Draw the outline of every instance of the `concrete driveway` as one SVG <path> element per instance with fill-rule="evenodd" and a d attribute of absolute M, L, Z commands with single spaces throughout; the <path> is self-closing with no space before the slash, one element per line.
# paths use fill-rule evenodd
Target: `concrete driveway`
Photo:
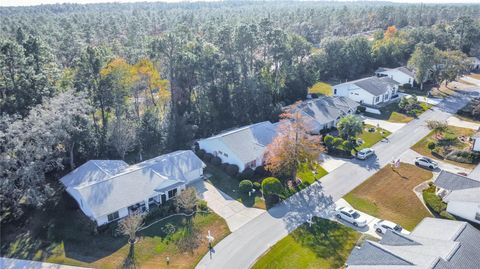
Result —
<path fill-rule="evenodd" d="M 197 189 L 197 193 L 201 199 L 207 201 L 208 206 L 217 214 L 226 220 L 228 226 L 231 232 L 235 231 L 261 214 L 265 212 L 265 210 L 254 208 L 250 208 L 235 200 L 231 197 L 216 188 L 210 183 L 203 181 L 198 181 L 193 186 Z"/>
<path fill-rule="evenodd" d="M 343 165 L 345 163 L 345 159 L 343 159 L 335 157 L 322 153 L 320 156 L 320 159 L 321 165 L 326 171 L 330 173 L 332 171 Z"/>
<path fill-rule="evenodd" d="M 396 123 L 390 122 L 383 120 L 376 119 L 364 116 L 362 116 L 363 121 L 367 124 L 378 126 L 389 131 L 393 133 L 397 131 L 406 125 L 406 123 Z"/>
<path fill-rule="evenodd" d="M 476 130 L 480 130 L 480 124 L 478 123 L 471 122 L 462 120 L 454 116 L 450 117 L 447 120 L 448 125 L 451 125 L 463 128 L 466 128 Z"/>
<path fill-rule="evenodd" d="M 442 170 L 445 170 L 454 173 L 464 173 L 468 174 L 472 171 L 469 169 L 457 166 L 456 165 L 440 161 L 435 159 L 439 166 L 439 168 L 431 172 L 438 173 Z M 422 157 L 422 155 L 410 149 L 408 149 L 400 156 L 400 160 L 405 163 L 407 163 L 414 164 L 415 160 L 415 158 L 420 157 Z"/>

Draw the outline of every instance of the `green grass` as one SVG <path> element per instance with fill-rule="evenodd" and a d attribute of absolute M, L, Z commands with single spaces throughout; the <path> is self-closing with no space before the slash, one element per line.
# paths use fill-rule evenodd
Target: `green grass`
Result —
<path fill-rule="evenodd" d="M 378 128 L 372 125 L 365 124 L 362 133 L 355 138 L 359 139 L 359 138 L 363 140 L 364 142 L 363 144 L 355 148 L 358 150 L 371 147 L 377 143 L 384 138 L 389 136 L 392 133 L 382 128 Z M 369 132 L 368 129 L 371 128 L 376 128 L 375 132 Z"/>
<path fill-rule="evenodd" d="M 310 89 L 309 87 L 308 91 L 311 95 L 312 93 L 330 96 L 334 95 L 333 94 L 332 87 L 330 84 L 323 82 L 316 82 Z"/>
<path fill-rule="evenodd" d="M 297 173 L 297 177 L 301 179 L 302 181 L 311 184 L 328 174 L 328 172 L 322 167 L 318 164 L 314 164 L 313 167 L 309 167 L 308 165 L 304 164 L 299 170 Z"/>
<path fill-rule="evenodd" d="M 399 108 L 398 107 L 398 102 L 394 102 L 396 103 L 391 103 L 379 109 L 383 113 L 380 115 L 378 115 L 370 113 L 364 113 L 370 117 L 379 119 L 384 120 L 395 123 L 407 123 L 413 120 L 415 118 L 411 116 L 401 112 Z M 427 110 L 432 107 L 432 106 L 433 105 L 421 102 L 420 103 L 421 110 L 414 116 L 417 117 L 421 115 L 421 114 Z"/>
<path fill-rule="evenodd" d="M 323 219 L 318 218 L 314 218 L 314 222 L 311 227 L 307 224 L 302 225 L 277 243 L 260 258 L 252 268 L 257 269 L 290 268 L 288 269 L 301 268 L 338 268 L 342 267 L 351 251 L 361 236 L 361 234 L 352 229 L 338 223 Z"/>
<path fill-rule="evenodd" d="M 211 174 L 211 177 L 207 181 L 223 192 L 230 196 L 234 199 L 240 202 L 248 207 L 253 207 L 262 209 L 266 209 L 266 205 L 264 200 L 262 197 L 261 192 L 257 191 L 253 196 L 240 192 L 239 187 L 239 180 L 230 176 L 223 171 L 219 168 L 209 164 L 205 170 L 205 174 Z"/>

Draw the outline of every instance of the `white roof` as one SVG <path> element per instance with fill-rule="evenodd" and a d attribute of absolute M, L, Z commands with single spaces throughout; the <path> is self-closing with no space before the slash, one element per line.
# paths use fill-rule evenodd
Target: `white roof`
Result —
<path fill-rule="evenodd" d="M 122 166 L 122 170 L 116 167 L 121 161 L 103 161 L 106 167 L 113 167 L 113 170 L 103 169 L 96 165 L 92 165 L 92 162 L 88 162 L 70 173 L 60 180 L 66 186 L 67 190 L 75 189 L 80 195 L 82 200 L 92 211 L 95 217 L 99 217 L 140 202 L 147 198 L 155 196 L 168 189 L 187 183 L 189 179 L 186 175 L 190 172 L 204 167 L 204 163 L 190 150 L 183 150 L 174 152 L 157 157 L 132 166 Z"/>

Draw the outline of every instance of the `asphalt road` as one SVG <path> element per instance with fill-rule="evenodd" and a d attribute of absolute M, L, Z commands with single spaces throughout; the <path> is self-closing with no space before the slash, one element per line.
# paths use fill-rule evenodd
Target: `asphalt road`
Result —
<path fill-rule="evenodd" d="M 333 203 L 349 192 L 395 158 L 399 157 L 415 143 L 430 132 L 425 124 L 426 120 L 446 120 L 454 112 L 467 103 L 471 95 L 460 95 L 454 98 L 448 98 L 440 104 L 409 123 L 390 136 L 388 142 L 379 142 L 374 147 L 378 159 L 371 158 L 365 161 L 355 160 L 347 162 L 324 177 L 320 181 L 313 184 L 308 188 L 298 193 L 249 222 L 225 238 L 215 246 L 213 251 L 202 258 L 196 268 L 201 269 L 245 269 L 253 265 L 258 258 L 274 244 L 280 240 L 297 227 L 302 224 L 312 215 L 320 217 L 328 217 L 334 208 Z"/>

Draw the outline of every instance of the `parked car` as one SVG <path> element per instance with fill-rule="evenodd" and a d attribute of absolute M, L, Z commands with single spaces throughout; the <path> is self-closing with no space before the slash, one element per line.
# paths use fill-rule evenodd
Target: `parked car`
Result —
<path fill-rule="evenodd" d="M 352 224 L 357 227 L 363 227 L 367 225 L 367 220 L 360 213 L 353 209 L 349 207 L 341 207 L 336 210 L 336 217 L 339 219 L 343 220 Z"/>
<path fill-rule="evenodd" d="M 369 148 L 365 148 L 357 152 L 357 158 L 363 160 L 364 160 L 371 156 L 375 154 L 375 151 L 373 149 Z"/>
<path fill-rule="evenodd" d="M 438 168 L 438 163 L 427 157 L 417 157 L 415 160 L 415 165 L 419 166 L 433 170 L 437 168 Z"/>
<path fill-rule="evenodd" d="M 375 231 L 381 234 L 385 234 L 387 230 L 391 230 L 393 231 L 400 232 L 404 229 L 401 226 L 390 221 L 386 220 L 379 220 L 378 222 L 374 224 L 374 227 Z"/>

